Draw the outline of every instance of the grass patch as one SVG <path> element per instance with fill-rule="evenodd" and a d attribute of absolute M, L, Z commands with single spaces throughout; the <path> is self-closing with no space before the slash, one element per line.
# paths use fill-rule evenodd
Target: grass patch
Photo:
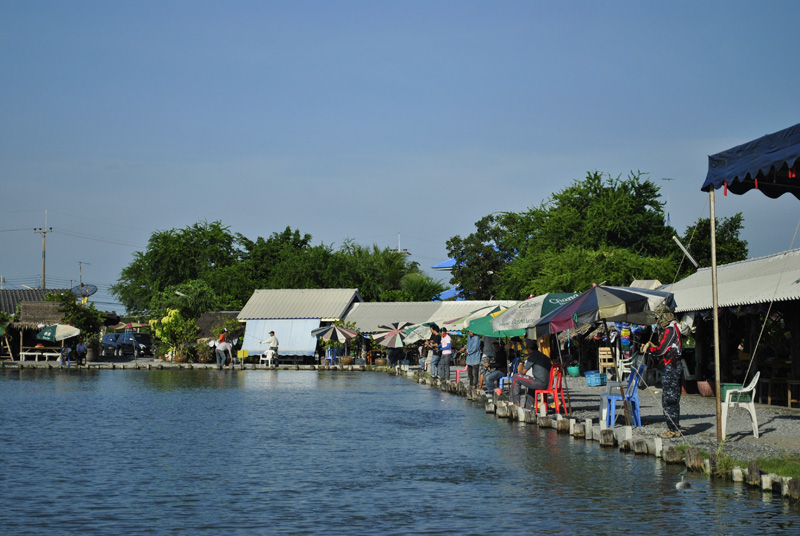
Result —
<path fill-rule="evenodd" d="M 676 447 L 682 454 L 685 459 L 686 451 L 687 449 L 692 448 L 691 446 L 684 443 L 682 443 Z M 699 449 L 700 454 L 703 458 L 708 459 L 709 455 L 708 452 L 701 449 Z"/>
<path fill-rule="evenodd" d="M 759 465 L 759 469 L 767 473 L 774 473 L 780 476 L 795 478 L 800 478 L 800 454 L 787 454 L 785 453 L 780 456 L 772 458 L 761 458 L 757 459 Z"/>

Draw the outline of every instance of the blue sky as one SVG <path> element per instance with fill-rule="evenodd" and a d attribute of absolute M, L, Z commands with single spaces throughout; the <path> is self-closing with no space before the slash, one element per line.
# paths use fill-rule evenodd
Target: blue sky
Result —
<path fill-rule="evenodd" d="M 43 225 L 47 209 L 47 286 L 65 286 L 78 278 L 80 260 L 85 281 L 99 286 L 98 305 L 114 309 L 113 298 L 102 294 L 155 231 L 216 220 L 253 239 L 291 226 L 337 248 L 347 237 L 363 244 L 395 247 L 398 240 L 424 268 L 446 259 L 446 239 L 471 233 L 478 218 L 495 211 L 519 211 L 535 205 L 595 169 L 615 176 L 639 169 L 669 190 L 671 222 L 681 233 L 700 216 L 708 217 L 707 195 L 699 190 L 707 171 L 707 156 L 799 122 L 800 54 L 793 43 L 800 7 L 796 1 L 621 2 L 343 1 L 246 2 L 242 1 L 32 2 L 0 0 L 0 269 L 7 289 L 40 284 L 42 238 L 32 230 Z M 717 213 L 721 218 L 742 211 L 752 257 L 790 248 L 800 212 L 795 198 L 772 200 L 754 192 L 744 196 L 718 196 Z"/>

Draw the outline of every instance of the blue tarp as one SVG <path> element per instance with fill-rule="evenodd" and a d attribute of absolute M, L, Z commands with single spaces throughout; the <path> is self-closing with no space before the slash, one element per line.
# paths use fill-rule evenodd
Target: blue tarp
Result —
<path fill-rule="evenodd" d="M 442 271 L 450 271 L 454 268 L 456 263 L 455 259 L 448 259 L 444 261 L 431 267 L 432 269 Z"/>
<path fill-rule="evenodd" d="M 788 128 L 716 154 L 709 157 L 709 167 L 707 176 L 701 190 L 705 191 L 722 188 L 727 184 L 727 190 L 734 194 L 743 194 L 752 189 L 756 188 L 769 197 L 776 198 L 787 192 L 800 199 L 800 180 L 797 176 L 798 166 L 800 162 L 800 123 Z"/>
<path fill-rule="evenodd" d="M 462 297 L 458 297 L 459 292 L 458 288 L 454 287 L 444 291 L 438 295 L 439 296 L 434 297 L 432 301 L 443 301 L 449 299 L 456 298 L 456 301 L 462 301 L 465 299 Z"/>

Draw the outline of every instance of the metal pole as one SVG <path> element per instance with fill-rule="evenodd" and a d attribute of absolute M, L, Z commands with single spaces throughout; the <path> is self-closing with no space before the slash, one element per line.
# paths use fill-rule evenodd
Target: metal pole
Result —
<path fill-rule="evenodd" d="M 41 285 L 41 289 L 44 290 L 46 289 L 46 279 L 45 275 L 46 261 L 46 234 L 52 231 L 52 227 L 48 229 L 46 226 L 47 224 L 47 212 L 45 209 L 45 227 L 41 228 L 34 228 L 34 233 L 41 233 L 43 241 L 42 244 L 42 266 Z"/>
<path fill-rule="evenodd" d="M 712 188 L 709 192 L 710 200 L 710 223 L 711 245 L 711 265 L 712 287 L 712 302 L 714 345 L 715 375 L 716 411 L 717 437 L 718 442 L 722 442 L 722 438 L 720 376 L 720 352 L 719 329 L 718 302 L 717 267 L 716 250 L 716 233 L 715 210 L 715 190 Z"/>

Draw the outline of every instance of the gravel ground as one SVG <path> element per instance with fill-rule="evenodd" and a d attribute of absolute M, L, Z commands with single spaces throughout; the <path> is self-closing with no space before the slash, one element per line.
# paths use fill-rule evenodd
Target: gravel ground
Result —
<path fill-rule="evenodd" d="M 723 452 L 735 459 L 745 461 L 765 457 L 775 457 L 785 453 L 800 453 L 800 409 L 755 403 L 760 438 L 754 439 L 750 415 L 746 409 L 733 408 L 728 411 L 727 438 L 723 444 Z M 715 398 L 685 393 L 681 398 L 681 416 L 680 425 L 683 437 L 664 440 L 664 446 L 684 444 L 710 452 L 716 451 L 719 445 L 717 441 Z M 665 417 L 661 408 L 661 390 L 660 385 L 639 390 L 643 428 L 634 428 L 634 438 L 639 437 L 651 438 L 666 430 Z M 599 419 L 599 397 L 606 391 L 606 387 L 587 387 L 585 378 L 567 378 L 573 414 L 581 421 L 591 417 L 596 424 Z M 617 423 L 624 423 L 624 413 L 617 418 Z M 618 413 L 623 406 L 618 405 Z"/>

